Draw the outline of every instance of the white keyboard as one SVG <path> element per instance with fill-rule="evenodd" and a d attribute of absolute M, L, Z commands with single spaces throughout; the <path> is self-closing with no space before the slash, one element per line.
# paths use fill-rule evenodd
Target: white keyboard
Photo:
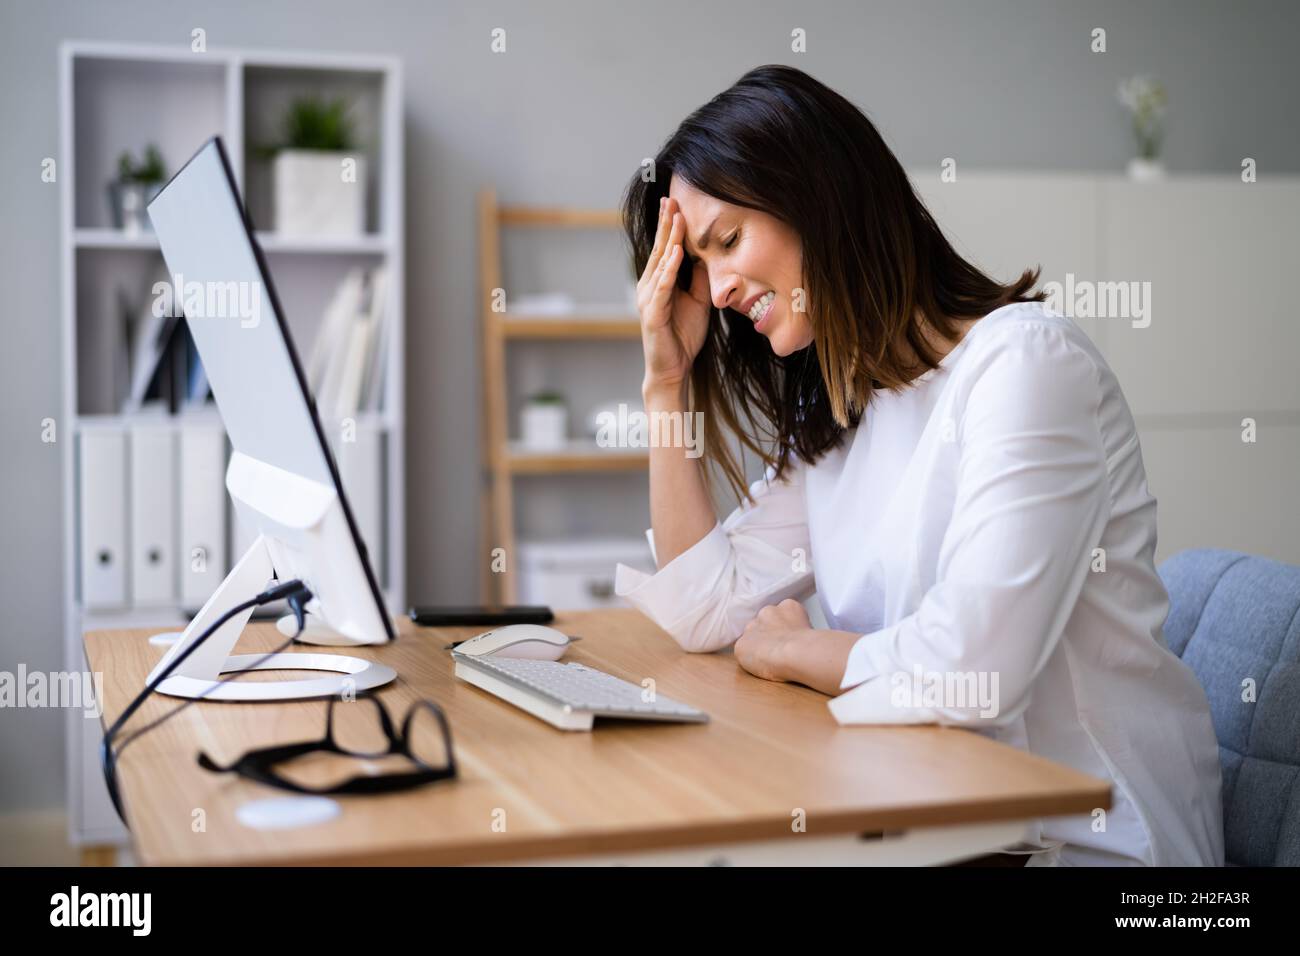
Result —
<path fill-rule="evenodd" d="M 582 664 L 466 655 L 453 651 L 456 676 L 513 704 L 561 729 L 590 730 L 595 717 L 682 722 L 707 722 L 708 714 L 657 694 L 649 701 L 645 700 L 646 689 Z"/>

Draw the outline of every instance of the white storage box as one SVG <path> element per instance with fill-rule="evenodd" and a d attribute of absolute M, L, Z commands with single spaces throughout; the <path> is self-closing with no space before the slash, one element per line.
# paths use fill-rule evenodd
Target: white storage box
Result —
<path fill-rule="evenodd" d="M 277 233 L 295 237 L 314 236 L 358 237 L 365 232 L 366 173 L 365 157 L 354 153 L 299 150 L 282 150 L 273 161 L 273 192 L 275 229 Z M 355 161 L 354 175 L 345 180 L 343 174 L 345 160 Z"/>
<path fill-rule="evenodd" d="M 652 574 L 656 568 L 645 537 L 635 538 L 608 538 L 521 542 L 518 546 L 518 603 L 532 605 L 549 605 L 554 611 L 629 606 L 626 601 L 614 595 L 615 566 L 620 562 Z"/>

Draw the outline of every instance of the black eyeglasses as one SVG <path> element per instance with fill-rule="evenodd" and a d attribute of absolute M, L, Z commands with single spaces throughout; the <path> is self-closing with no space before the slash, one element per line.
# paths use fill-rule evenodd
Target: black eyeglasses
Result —
<path fill-rule="evenodd" d="M 382 701 L 369 693 L 348 701 L 329 699 L 325 733 L 321 740 L 273 746 L 249 751 L 228 766 L 219 766 L 205 753 L 199 753 L 198 762 L 204 769 L 218 773 L 234 773 L 269 786 L 304 794 L 374 794 L 401 791 L 457 776 L 450 729 L 443 711 L 430 700 L 413 701 L 402 720 L 400 734 Z M 416 765 L 416 770 L 376 774 L 362 774 L 326 787 L 313 787 L 290 780 L 278 773 L 275 767 L 311 753 L 326 753 L 371 760 L 394 755 L 404 756 Z M 352 709 L 343 720 L 336 720 L 336 704 Z"/>

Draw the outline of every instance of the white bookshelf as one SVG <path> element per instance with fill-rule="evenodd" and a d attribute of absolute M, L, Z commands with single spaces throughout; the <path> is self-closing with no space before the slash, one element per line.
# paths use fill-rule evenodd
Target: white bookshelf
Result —
<path fill-rule="evenodd" d="M 212 135 L 221 134 L 281 299 L 297 351 L 306 360 L 327 301 L 349 268 L 382 265 L 389 271 L 380 408 L 356 414 L 357 428 L 379 435 L 382 498 L 377 525 L 382 541 L 366 542 L 391 613 L 405 608 L 404 408 L 404 197 L 401 63 L 395 58 L 281 51 L 221 49 L 197 54 L 187 48 L 71 41 L 59 50 L 61 230 L 62 417 L 59 423 L 63 452 L 64 643 L 68 670 L 85 670 L 82 632 L 97 628 L 149 627 L 178 631 L 185 624 L 179 588 L 176 602 L 141 606 L 130 605 L 130 589 L 120 606 L 84 608 L 81 595 L 78 450 L 83 429 L 129 429 L 148 420 L 180 430 L 216 417 L 214 404 L 161 418 L 156 410 L 126 415 L 117 406 L 123 338 L 116 299 L 118 287 L 147 288 L 147 278 L 163 263 L 154 234 L 127 234 L 114 228 L 106 193 L 119 153 L 157 143 L 171 175 Z M 354 238 L 280 234 L 272 228 L 270 164 L 252 148 L 275 140 L 282 111 L 294 97 L 307 93 L 348 96 L 361 153 L 366 156 L 366 232 Z M 70 838 L 78 846 L 120 844 L 126 837 L 103 788 L 96 752 L 101 727 L 77 711 L 68 713 L 67 798 Z M 233 512 L 224 488 L 226 537 L 223 578 L 240 546 Z"/>

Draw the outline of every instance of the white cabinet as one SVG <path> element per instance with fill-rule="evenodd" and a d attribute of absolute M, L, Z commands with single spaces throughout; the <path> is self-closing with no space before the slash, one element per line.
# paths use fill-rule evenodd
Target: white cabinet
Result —
<path fill-rule="evenodd" d="M 1236 178 L 1199 177 L 1154 184 L 1110 182 L 1103 185 L 1104 227 L 1100 237 L 1107 277 L 1150 282 L 1152 309 L 1148 328 L 1120 321 L 1109 324 L 1106 353 L 1136 414 L 1208 416 L 1229 412 L 1300 411 L 1300 326 L 1295 317 L 1295 292 L 1290 287 L 1291 272 L 1300 257 L 1300 189 L 1295 182 L 1242 183 Z"/>
<path fill-rule="evenodd" d="M 1113 315 L 1104 307 L 1074 318 L 1107 357 L 1136 418 L 1150 490 L 1158 500 L 1158 562 L 1187 547 L 1224 547 L 1300 564 L 1300 511 L 1292 502 L 1300 461 L 1300 322 L 1296 321 L 1290 271 L 1300 250 L 1300 177 L 1284 176 L 1244 184 L 1238 175 L 1173 177 L 1158 183 L 1135 183 L 1122 176 L 960 171 L 956 183 L 940 183 L 938 172 L 912 171 L 914 182 L 936 219 L 963 252 L 1004 281 L 1041 262 L 1043 283 L 1134 284 L 1149 298 L 1146 315 Z M 1253 422 L 1255 441 L 1243 441 L 1247 422 Z"/>
<path fill-rule="evenodd" d="M 585 609 L 628 606 L 626 601 L 614 594 L 615 569 L 619 562 L 652 574 L 654 570 L 653 558 L 645 538 L 641 538 L 522 542 L 518 545 L 519 567 L 518 602 L 527 605 L 547 605 L 555 609 Z"/>

